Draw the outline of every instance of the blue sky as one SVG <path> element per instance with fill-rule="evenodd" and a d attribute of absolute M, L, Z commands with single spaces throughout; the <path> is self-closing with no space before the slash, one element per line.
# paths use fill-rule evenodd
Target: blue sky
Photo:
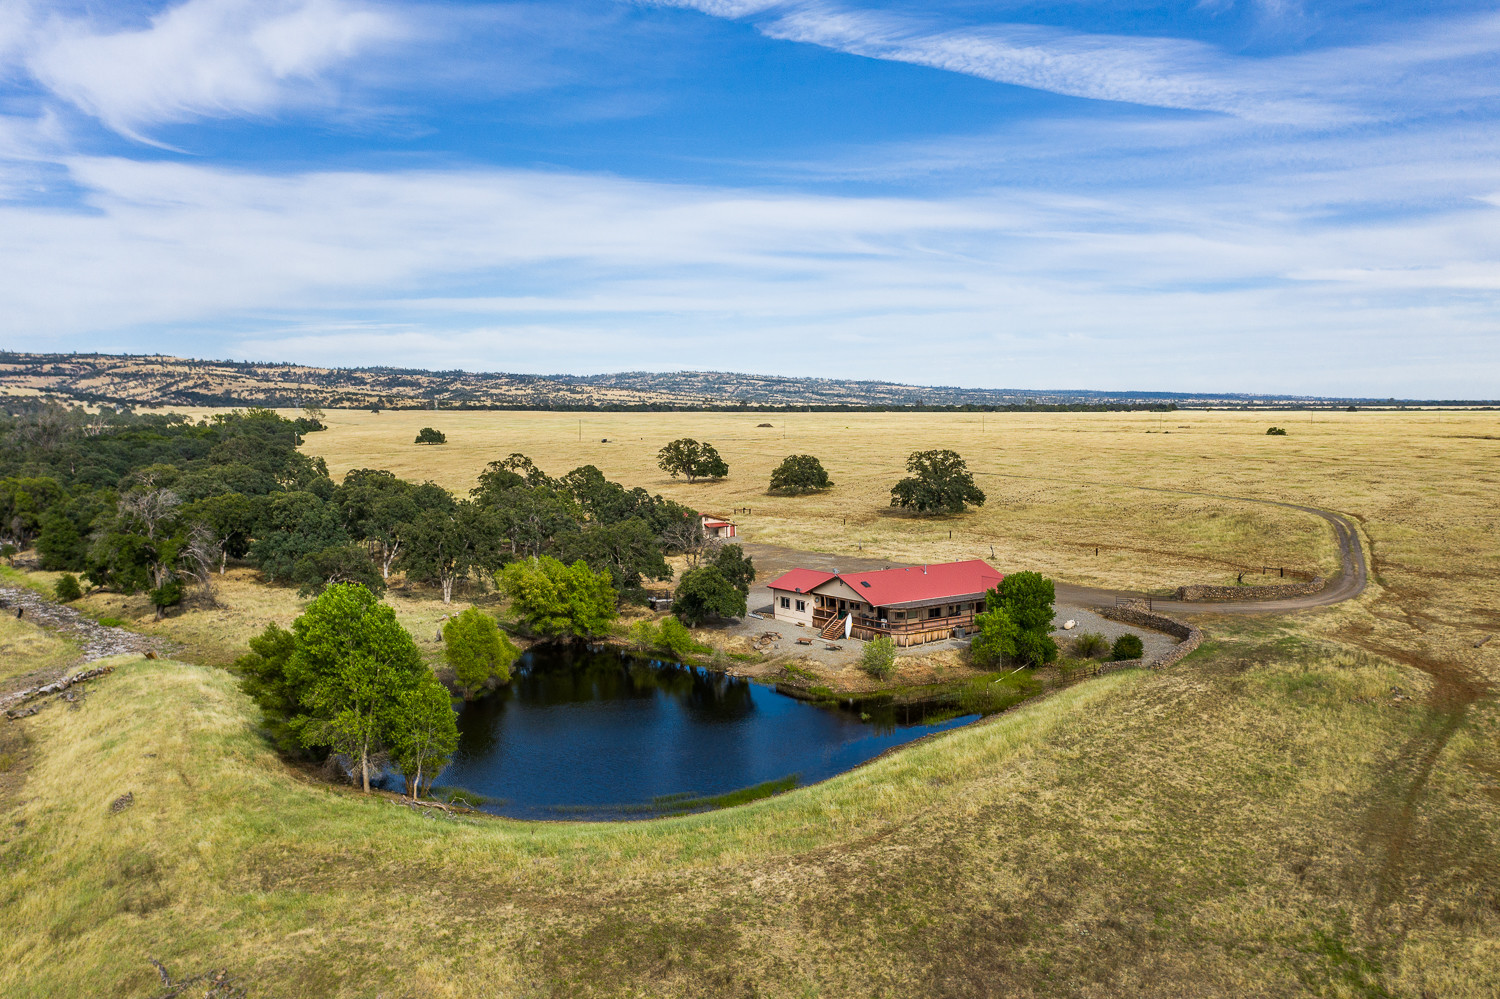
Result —
<path fill-rule="evenodd" d="M 1500 393 L 1500 16 L 1484 3 L 1113 2 L 1011 3 L 968 0 L 558 0 L 542 3 L 190 0 L 168 3 L 0 0 L 0 345 L 11 349 L 157 351 L 193 356 L 541 372 L 713 369 L 966 385 L 1494 398 Z"/>

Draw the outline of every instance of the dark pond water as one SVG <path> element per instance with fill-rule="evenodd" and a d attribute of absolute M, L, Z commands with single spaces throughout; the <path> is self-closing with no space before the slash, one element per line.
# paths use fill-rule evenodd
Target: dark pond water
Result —
<path fill-rule="evenodd" d="M 436 784 L 466 789 L 488 799 L 482 807 L 497 814 L 530 819 L 635 819 L 707 806 L 703 799 L 791 777 L 806 785 L 851 768 L 896 745 L 974 720 L 978 716 L 942 717 L 918 707 L 897 708 L 885 703 L 830 707 L 804 703 L 764 686 L 709 671 L 643 659 L 617 652 L 548 647 L 530 652 L 519 661 L 512 681 L 501 690 L 461 708 L 459 750 Z"/>

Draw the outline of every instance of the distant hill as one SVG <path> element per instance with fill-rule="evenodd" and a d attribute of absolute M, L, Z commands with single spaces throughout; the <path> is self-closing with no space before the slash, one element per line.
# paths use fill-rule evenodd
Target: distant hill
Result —
<path fill-rule="evenodd" d="M 39 394 L 61 400 L 143 406 L 260 406 L 287 408 L 315 405 L 329 408 L 606 409 L 719 409 L 740 407 L 847 408 L 1152 408 L 1182 406 L 1334 405 L 1363 400 L 1141 392 L 1044 391 L 922 386 L 888 382 L 770 376 L 717 372 L 629 372 L 589 376 L 482 373 L 394 368 L 321 368 L 302 365 L 184 359 L 160 355 L 61 354 L 0 352 L 0 394 Z"/>

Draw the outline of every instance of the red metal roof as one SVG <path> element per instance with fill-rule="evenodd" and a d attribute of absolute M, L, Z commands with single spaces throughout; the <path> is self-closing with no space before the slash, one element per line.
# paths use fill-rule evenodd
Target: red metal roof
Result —
<path fill-rule="evenodd" d="M 769 583 L 768 588 L 806 593 L 838 578 L 873 606 L 887 607 L 937 602 L 943 600 L 978 597 L 999 585 L 1004 575 L 982 560 L 977 559 L 960 562 L 933 564 L 923 566 L 841 574 L 800 568 L 791 570 Z"/>
<path fill-rule="evenodd" d="M 934 564 L 923 566 L 841 574 L 836 577 L 873 606 L 890 607 L 978 597 L 999 585 L 1004 576 L 984 561 L 976 559 L 962 562 Z M 773 589 L 795 589 L 805 593 L 836 578 L 834 573 L 795 568 L 770 584 Z"/>
<path fill-rule="evenodd" d="M 834 578 L 835 574 L 831 572 L 801 568 L 795 568 L 768 583 L 768 588 L 801 593 L 806 593 Z"/>

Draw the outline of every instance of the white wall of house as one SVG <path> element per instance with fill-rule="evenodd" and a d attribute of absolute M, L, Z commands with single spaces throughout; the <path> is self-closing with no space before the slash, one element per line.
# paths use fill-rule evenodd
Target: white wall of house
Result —
<path fill-rule="evenodd" d="M 778 590 L 772 590 L 774 619 L 778 620 L 811 625 L 813 618 L 813 597 L 809 594 Z"/>

